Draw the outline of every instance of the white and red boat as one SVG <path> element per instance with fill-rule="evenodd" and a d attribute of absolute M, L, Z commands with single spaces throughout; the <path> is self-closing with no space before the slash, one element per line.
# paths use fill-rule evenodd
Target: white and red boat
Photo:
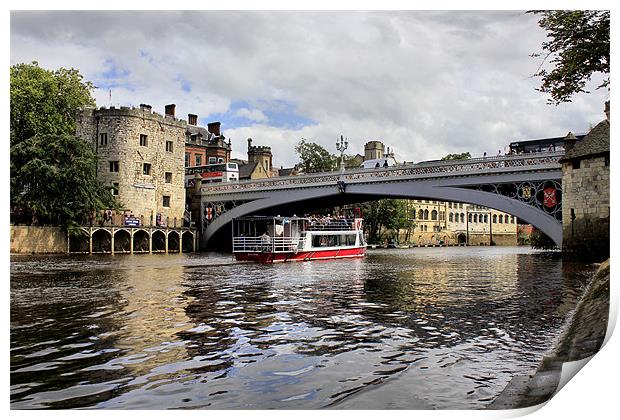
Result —
<path fill-rule="evenodd" d="M 337 217 L 274 217 L 255 216 L 235 219 L 233 223 L 233 253 L 238 261 L 253 261 L 266 263 L 364 257 L 366 253 L 366 244 L 363 233 L 363 219 L 358 217 L 349 219 Z"/>

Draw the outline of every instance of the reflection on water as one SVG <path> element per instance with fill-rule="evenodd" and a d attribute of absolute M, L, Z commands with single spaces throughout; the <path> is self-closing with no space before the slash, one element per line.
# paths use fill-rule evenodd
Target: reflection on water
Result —
<path fill-rule="evenodd" d="M 277 265 L 237 264 L 227 255 L 177 255 L 94 257 L 11 257 L 11 408 L 70 408 L 81 407 L 127 409 L 192 408 L 238 409 L 247 408 L 484 408 L 511 379 L 534 368 L 551 345 L 592 271 L 590 266 L 563 264 L 557 253 L 537 253 L 521 248 L 427 248 L 410 250 L 371 250 L 365 259 L 294 263 Z"/>

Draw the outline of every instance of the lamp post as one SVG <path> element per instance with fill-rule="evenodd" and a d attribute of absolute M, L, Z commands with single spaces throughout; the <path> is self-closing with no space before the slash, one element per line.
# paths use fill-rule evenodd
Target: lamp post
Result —
<path fill-rule="evenodd" d="M 343 136 L 341 135 L 339 140 L 337 140 L 336 146 L 337 150 L 341 153 L 340 167 L 340 171 L 343 172 L 345 171 L 344 158 L 344 151 L 347 149 L 348 145 L 348 140 L 344 140 Z"/>

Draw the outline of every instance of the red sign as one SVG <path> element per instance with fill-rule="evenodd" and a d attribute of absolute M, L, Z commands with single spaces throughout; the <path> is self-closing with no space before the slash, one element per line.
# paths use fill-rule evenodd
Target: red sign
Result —
<path fill-rule="evenodd" d="M 223 172 L 203 172 L 205 173 L 201 173 L 201 175 L 203 178 L 220 177 L 223 175 Z"/>
<path fill-rule="evenodd" d="M 543 203 L 545 207 L 551 208 L 556 206 L 557 202 L 556 194 L 556 190 L 550 187 L 543 190 L 544 195 L 543 196 Z"/>
<path fill-rule="evenodd" d="M 211 207 L 207 207 L 206 210 L 206 214 L 207 220 L 211 220 L 212 218 L 212 209 Z"/>

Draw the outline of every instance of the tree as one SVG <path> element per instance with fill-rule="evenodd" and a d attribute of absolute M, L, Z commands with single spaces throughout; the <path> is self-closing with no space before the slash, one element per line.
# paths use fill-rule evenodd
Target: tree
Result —
<path fill-rule="evenodd" d="M 364 215 L 365 225 L 367 236 L 370 243 L 380 242 L 382 238 L 382 231 L 393 230 L 397 232 L 401 229 L 411 229 L 411 221 L 407 209 L 407 200 L 397 199 L 383 199 L 365 203 L 361 205 L 362 211 Z"/>
<path fill-rule="evenodd" d="M 338 166 L 338 157 L 332 154 L 320 145 L 312 142 L 308 142 L 303 138 L 294 149 L 299 156 L 300 162 L 303 166 L 306 173 L 334 171 Z"/>
<path fill-rule="evenodd" d="M 11 160 L 10 164 L 11 180 L 11 203 L 17 219 L 34 223 L 59 225 L 69 229 L 73 226 L 87 223 L 95 212 L 102 209 L 120 207 L 114 198 L 109 188 L 103 185 L 96 177 L 96 156 L 91 146 L 76 136 L 64 135 L 38 135 L 22 141 L 11 147 Z"/>
<path fill-rule="evenodd" d="M 96 105 L 90 93 L 94 87 L 91 82 L 83 82 L 83 77 L 78 70 L 61 68 L 53 71 L 39 67 L 37 61 L 30 64 L 19 64 L 11 66 L 10 71 L 10 142 L 11 146 L 37 135 L 58 135 L 75 133 L 75 118 L 76 112 L 80 107 Z"/>
<path fill-rule="evenodd" d="M 539 26 L 547 32 L 548 41 L 542 43 L 542 48 L 544 52 L 531 54 L 532 57 L 543 57 L 542 63 L 534 76 L 542 78 L 542 85 L 537 90 L 552 95 L 548 103 L 557 105 L 564 102 L 570 102 L 572 96 L 580 92 L 589 93 L 584 87 L 594 73 L 600 73 L 605 76 L 602 83 L 595 89 L 609 88 L 610 54 L 610 11 L 573 11 L 557 10 L 555 11 L 529 11 L 542 17 L 538 21 Z M 548 61 L 554 66 L 550 72 L 542 66 Z"/>
<path fill-rule="evenodd" d="M 553 240 L 548 236 L 544 233 L 538 229 L 534 228 L 530 236 L 530 243 L 532 248 L 539 249 L 548 250 L 553 249 L 557 249 L 557 246 Z"/>
<path fill-rule="evenodd" d="M 468 152 L 462 152 L 464 153 L 456 154 L 449 154 L 441 158 L 441 160 L 460 160 L 471 159 L 471 154 Z"/>

